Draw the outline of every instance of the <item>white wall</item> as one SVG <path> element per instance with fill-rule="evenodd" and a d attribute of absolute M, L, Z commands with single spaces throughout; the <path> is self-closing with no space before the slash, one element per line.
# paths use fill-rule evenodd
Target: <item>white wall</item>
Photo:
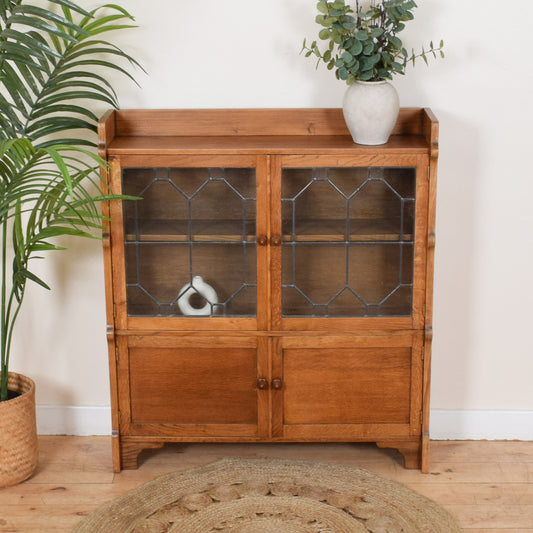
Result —
<path fill-rule="evenodd" d="M 533 353 L 531 335 L 533 288 L 533 228 L 531 151 L 533 115 L 531 91 L 530 21 L 533 17 L 532 0 L 516 0 L 511 8 L 495 0 L 420 0 L 415 20 L 401 36 L 409 47 L 445 38 L 447 59 L 432 62 L 429 69 L 422 63 L 395 81 L 403 106 L 431 106 L 441 123 L 437 228 L 432 412 L 432 435 L 439 438 L 533 438 Z M 125 79 L 113 79 L 123 108 L 288 107 L 339 107 L 345 87 L 322 67 L 315 71 L 314 62 L 299 55 L 302 38 L 316 36 L 315 0 L 249 0 L 244 3 L 210 0 L 129 0 L 123 3 L 136 17 L 139 29 L 126 31 L 115 41 L 141 61 L 149 75 L 137 74 L 141 90 Z M 70 251 L 53 255 L 41 266 L 53 288 L 52 294 L 32 286 L 19 325 L 13 367 L 37 379 L 39 405 L 50 407 L 40 409 L 42 431 L 98 432 L 107 430 L 108 383 L 102 262 L 99 242 L 68 242 Z M 83 415 L 100 417 L 96 426 L 84 426 Z"/>

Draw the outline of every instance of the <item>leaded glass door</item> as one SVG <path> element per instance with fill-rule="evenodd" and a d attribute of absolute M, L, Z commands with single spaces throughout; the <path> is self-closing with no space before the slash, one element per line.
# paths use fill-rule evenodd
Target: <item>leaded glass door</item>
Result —
<path fill-rule="evenodd" d="M 279 313 L 278 323 L 287 329 L 309 328 L 310 319 L 330 319 L 332 327 L 335 322 L 346 325 L 349 319 L 386 328 L 393 324 L 409 325 L 421 320 L 421 303 L 415 300 L 420 287 L 415 285 L 416 253 L 423 254 L 426 203 L 416 199 L 425 197 L 426 180 L 421 179 L 424 162 L 414 157 L 401 166 L 377 159 L 357 161 L 323 157 L 280 157 L 280 167 L 274 194 L 280 203 L 279 215 L 274 221 L 272 244 L 280 243 L 274 253 L 279 259 L 281 269 L 273 290 Z M 424 272 L 417 280 L 424 280 Z"/>
<path fill-rule="evenodd" d="M 256 328 L 264 320 L 258 299 L 259 278 L 264 277 L 266 251 L 257 244 L 257 235 L 265 233 L 264 222 L 258 219 L 258 209 L 265 201 L 261 192 L 258 199 L 259 184 L 264 178 L 261 165 L 257 166 L 257 158 L 222 158 L 218 156 L 199 159 L 192 156 L 177 162 L 160 157 L 153 167 L 137 166 L 124 159 L 119 177 L 123 194 L 137 196 L 140 200 L 123 200 L 124 285 L 127 321 L 131 324 L 153 319 L 163 320 L 174 319 L 190 320 L 194 329 L 216 329 L 246 327 Z M 210 319 L 209 327 L 201 320 Z"/>

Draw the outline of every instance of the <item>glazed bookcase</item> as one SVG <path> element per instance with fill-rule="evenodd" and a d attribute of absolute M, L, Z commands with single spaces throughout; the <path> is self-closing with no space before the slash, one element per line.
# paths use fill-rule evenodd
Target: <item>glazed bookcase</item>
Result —
<path fill-rule="evenodd" d="M 110 111 L 99 122 L 99 150 L 109 163 L 106 174 L 113 191 L 142 198 L 105 205 L 111 221 L 104 237 L 114 470 L 136 467 L 140 451 L 170 442 L 372 442 L 401 451 L 407 467 L 429 470 L 429 411 L 436 176 L 438 149 L 438 124 L 430 109 L 403 108 L 390 141 L 382 146 L 364 146 L 353 144 L 339 109 L 142 110 Z"/>

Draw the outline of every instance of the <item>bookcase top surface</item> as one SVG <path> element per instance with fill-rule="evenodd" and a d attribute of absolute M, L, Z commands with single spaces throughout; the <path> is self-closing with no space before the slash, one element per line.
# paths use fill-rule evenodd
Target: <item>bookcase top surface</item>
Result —
<path fill-rule="evenodd" d="M 438 144 L 438 123 L 431 110 L 420 108 L 402 108 L 395 128 L 388 143 L 377 146 L 362 146 L 353 142 L 345 124 L 341 109 L 332 108 L 312 109 L 223 109 L 123 110 L 109 111 L 101 119 L 98 126 L 100 150 L 106 155 L 199 153 L 284 154 L 328 153 L 343 154 L 393 153 L 397 152 L 417 154 L 435 151 Z"/>

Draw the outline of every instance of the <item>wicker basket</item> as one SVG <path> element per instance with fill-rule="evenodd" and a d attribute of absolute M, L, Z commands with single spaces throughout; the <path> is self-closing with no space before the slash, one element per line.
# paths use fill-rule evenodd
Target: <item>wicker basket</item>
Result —
<path fill-rule="evenodd" d="M 38 458 L 38 452 L 35 403 L 35 385 L 32 380 L 22 375 L 10 372 L 8 380 L 8 389 L 21 393 L 18 397 L 8 401 L 0 402 L 0 488 L 22 482 L 33 474 L 37 466 Z"/>

